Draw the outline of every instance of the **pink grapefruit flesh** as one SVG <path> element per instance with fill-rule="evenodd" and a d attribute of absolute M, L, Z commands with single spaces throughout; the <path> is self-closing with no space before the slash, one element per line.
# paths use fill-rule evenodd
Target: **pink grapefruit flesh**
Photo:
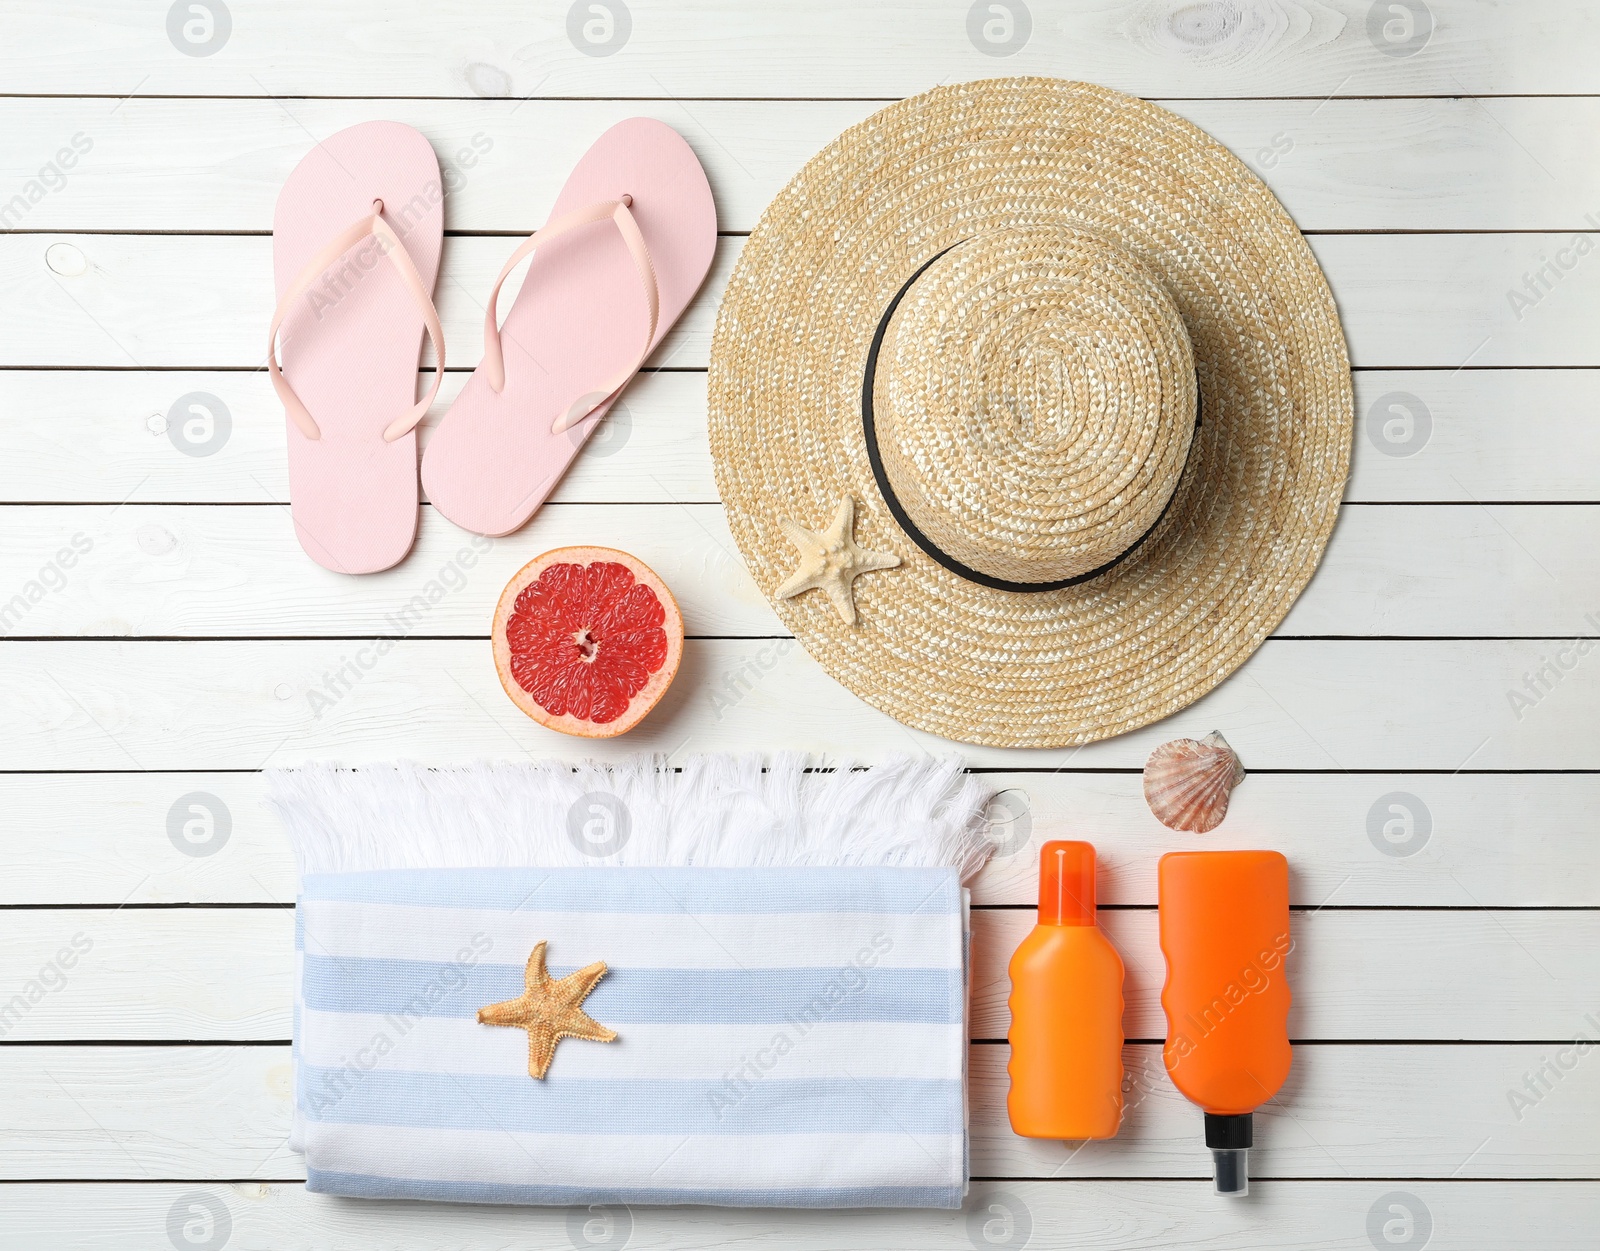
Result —
<path fill-rule="evenodd" d="M 684 634 L 681 612 L 666 585 L 648 566 L 631 555 L 605 547 L 567 547 L 546 552 L 522 568 L 502 591 L 493 622 L 494 659 L 502 685 L 513 702 L 531 718 L 552 729 L 586 738 L 614 737 L 631 729 L 659 702 L 676 673 L 682 657 Z"/>

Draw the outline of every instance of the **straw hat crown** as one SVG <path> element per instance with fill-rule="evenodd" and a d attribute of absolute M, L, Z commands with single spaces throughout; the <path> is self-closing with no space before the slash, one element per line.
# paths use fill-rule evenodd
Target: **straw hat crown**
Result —
<path fill-rule="evenodd" d="M 1105 568 L 1135 547 L 1160 519 L 1181 477 L 1196 422 L 1194 354 L 1182 318 L 1158 274 L 1106 236 L 1065 227 L 1039 226 L 990 230 L 955 245 L 917 272 L 887 315 L 867 397 L 886 483 L 930 551 L 997 580 L 1023 584 L 1067 582 Z"/>

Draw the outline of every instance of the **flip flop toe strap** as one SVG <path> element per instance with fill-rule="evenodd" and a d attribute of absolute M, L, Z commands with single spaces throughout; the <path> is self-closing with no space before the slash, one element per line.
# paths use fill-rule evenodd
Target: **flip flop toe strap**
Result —
<path fill-rule="evenodd" d="M 630 208 L 633 199 L 626 195 L 619 200 L 598 202 L 554 219 L 526 239 L 510 256 L 494 285 L 486 311 L 484 356 L 481 364 L 493 392 L 501 394 L 505 385 L 505 369 L 497 311 L 500 289 L 513 270 L 539 246 L 587 225 L 610 220 L 615 224 L 633 260 L 648 307 L 648 328 L 638 355 L 621 371 L 575 397 L 556 418 L 550 431 L 557 435 L 577 424 L 624 387 L 647 358 L 654 344 L 659 314 L 659 293 L 653 262 Z"/>
<path fill-rule="evenodd" d="M 274 388 L 289 416 L 307 439 L 319 440 L 321 430 L 282 372 L 276 351 L 279 330 L 292 309 L 338 258 L 369 235 L 378 241 L 379 252 L 390 259 L 421 314 L 436 353 L 436 369 L 433 383 L 427 394 L 391 423 L 383 432 L 384 441 L 391 442 L 414 430 L 436 398 L 444 375 L 445 347 L 438 313 L 422 280 L 402 242 L 382 216 L 382 201 L 374 201 L 375 212 L 342 231 L 302 268 L 286 290 L 275 310 L 269 331 L 267 364 Z"/>

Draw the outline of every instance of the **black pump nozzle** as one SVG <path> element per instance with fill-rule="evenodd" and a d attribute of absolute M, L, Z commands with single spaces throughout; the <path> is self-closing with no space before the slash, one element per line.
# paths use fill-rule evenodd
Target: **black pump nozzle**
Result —
<path fill-rule="evenodd" d="M 1205 1137 L 1214 1159 L 1215 1193 L 1242 1196 L 1248 1194 L 1247 1154 L 1253 1139 L 1252 1115 L 1248 1113 L 1237 1115 L 1214 1114 L 1207 1112 L 1205 1116 Z"/>

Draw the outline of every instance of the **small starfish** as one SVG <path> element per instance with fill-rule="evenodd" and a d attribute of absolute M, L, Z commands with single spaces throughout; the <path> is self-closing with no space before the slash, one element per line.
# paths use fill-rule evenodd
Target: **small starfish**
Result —
<path fill-rule="evenodd" d="M 608 969 L 604 961 L 597 961 L 556 981 L 549 976 L 545 963 L 546 941 L 537 943 L 526 963 L 525 975 L 526 993 L 516 999 L 495 1003 L 480 1009 L 476 1017 L 480 1023 L 526 1029 L 529 1037 L 529 1076 L 543 1080 L 550 1066 L 559 1039 L 569 1037 L 604 1042 L 616 1041 L 618 1035 L 590 1018 L 579 1006 Z"/>
<path fill-rule="evenodd" d="M 847 495 L 841 500 L 831 523 L 823 533 L 819 534 L 789 519 L 780 519 L 783 532 L 801 554 L 800 567 L 774 592 L 779 599 L 787 599 L 813 589 L 823 589 L 845 624 L 854 625 L 857 617 L 853 601 L 853 580 L 863 573 L 896 567 L 902 563 L 899 556 L 858 547 L 853 538 L 854 499 Z"/>

